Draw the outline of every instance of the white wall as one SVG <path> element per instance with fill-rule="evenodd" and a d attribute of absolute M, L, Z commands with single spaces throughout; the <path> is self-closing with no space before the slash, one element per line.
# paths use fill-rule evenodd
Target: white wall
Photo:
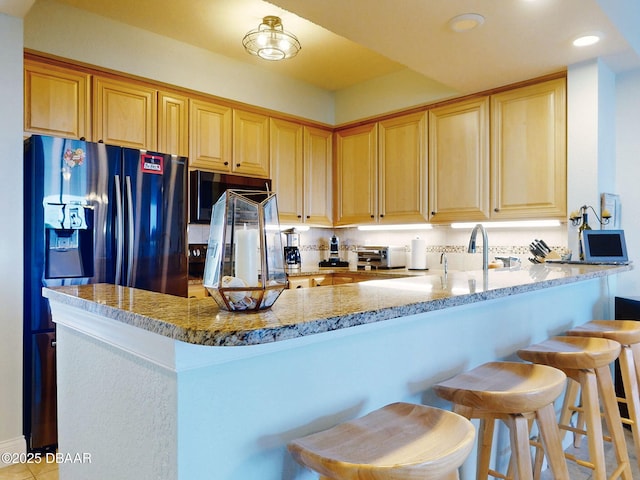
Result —
<path fill-rule="evenodd" d="M 50 0 L 38 0 L 25 19 L 25 47 L 31 49 L 157 80 L 171 84 L 333 125 L 345 123 L 382 113 L 390 112 L 421 104 L 425 104 L 456 95 L 455 91 L 413 72 L 408 69 L 378 78 L 334 93 L 273 73 L 266 69 L 245 64 L 156 34 L 132 27 Z"/>
<path fill-rule="evenodd" d="M 0 13 L 0 103 L 2 110 L 0 117 L 0 158 L 2 162 L 2 186 L 0 190 L 0 221 L 2 225 L 0 240 L 0 272 L 3 277 L 0 293 L 0 453 L 24 451 L 25 445 L 22 430 L 22 274 L 22 177 L 23 173 L 22 160 L 22 99 L 23 95 L 22 74 L 23 20 Z"/>
<path fill-rule="evenodd" d="M 637 209 L 640 205 L 640 190 L 639 186 L 640 174 L 640 69 L 619 76 L 617 80 L 616 138 L 617 172 L 616 178 L 617 190 L 621 197 L 622 211 L 622 227 L 624 228 L 631 259 L 637 264 L 640 260 L 640 226 Z M 618 294 L 622 296 L 640 296 L 640 272 L 637 266 L 635 270 L 622 277 L 618 283 Z"/>
<path fill-rule="evenodd" d="M 50 0 L 39 0 L 25 17 L 24 28 L 24 44 L 26 48 L 48 53 L 140 76 L 234 100 L 275 110 L 329 124 L 334 124 L 334 102 L 332 93 L 292 79 L 197 48 L 156 34 L 132 27 Z"/>

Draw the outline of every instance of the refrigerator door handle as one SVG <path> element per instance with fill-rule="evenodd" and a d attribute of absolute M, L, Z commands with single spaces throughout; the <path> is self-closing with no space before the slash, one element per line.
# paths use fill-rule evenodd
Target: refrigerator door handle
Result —
<path fill-rule="evenodd" d="M 126 176 L 125 178 L 127 198 L 128 218 L 128 252 L 127 273 L 126 286 L 131 286 L 133 279 L 134 246 L 135 245 L 134 232 L 133 207 L 133 200 L 131 182 L 130 176 Z"/>
<path fill-rule="evenodd" d="M 115 284 L 119 286 L 122 282 L 122 268 L 124 244 L 124 221 L 122 203 L 122 199 L 119 174 L 114 176 L 115 181 L 116 205 L 116 265 Z"/>

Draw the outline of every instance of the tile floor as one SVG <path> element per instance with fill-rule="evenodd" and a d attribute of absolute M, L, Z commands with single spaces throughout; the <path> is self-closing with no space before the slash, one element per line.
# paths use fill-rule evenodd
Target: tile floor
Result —
<path fill-rule="evenodd" d="M 56 463 L 46 463 L 44 460 L 40 463 L 36 463 L 16 464 L 0 469 L 0 480 L 59 480 L 58 467 Z"/>
<path fill-rule="evenodd" d="M 635 452 L 632 435 L 629 429 L 624 429 L 632 473 L 632 479 L 640 479 L 640 470 Z M 567 462 L 571 480 L 589 480 L 593 478 L 593 471 L 587 468 L 581 467 L 572 462 Z M 605 456 L 607 467 L 607 474 L 610 475 L 617 466 L 612 445 L 609 443 L 605 443 Z M 579 449 L 571 447 L 566 451 L 582 459 L 588 458 L 588 448 L 585 440 Z M 549 471 L 544 471 L 540 480 L 554 480 Z"/>

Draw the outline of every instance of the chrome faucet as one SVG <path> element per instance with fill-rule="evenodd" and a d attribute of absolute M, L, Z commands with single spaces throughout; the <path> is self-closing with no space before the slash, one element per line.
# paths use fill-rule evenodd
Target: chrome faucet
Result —
<path fill-rule="evenodd" d="M 483 270 L 488 272 L 488 239 L 486 231 L 482 224 L 476 224 L 472 231 L 468 247 L 468 253 L 476 253 L 476 238 L 478 230 L 480 230 L 482 234 L 483 244 Z"/>
<path fill-rule="evenodd" d="M 446 254 L 446 252 L 442 252 L 441 255 L 440 260 L 440 264 L 443 264 L 444 266 L 444 274 L 447 275 L 448 271 L 448 260 Z"/>

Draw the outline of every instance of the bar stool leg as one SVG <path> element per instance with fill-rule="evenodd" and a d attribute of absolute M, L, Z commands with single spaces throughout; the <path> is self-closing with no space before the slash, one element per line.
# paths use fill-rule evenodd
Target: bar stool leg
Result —
<path fill-rule="evenodd" d="M 640 463 L 640 426 L 637 420 L 632 420 L 639 418 L 640 410 L 639 390 L 637 378 L 637 368 L 635 364 L 638 363 L 638 355 L 640 355 L 640 348 L 637 353 L 634 357 L 633 347 L 623 346 L 621 352 L 619 359 L 620 365 L 620 372 L 623 380 L 625 401 L 628 411 L 632 434 L 633 435 L 636 457 Z M 635 346 L 640 347 L 640 343 Z"/>
<path fill-rule="evenodd" d="M 638 344 L 632 344 L 629 348 L 631 349 L 634 366 L 638 385 L 640 385 L 640 343 L 636 343 Z"/>
<path fill-rule="evenodd" d="M 602 422 L 600 415 L 600 405 L 598 397 L 598 385 L 595 372 L 591 370 L 581 370 L 577 372 L 578 380 L 582 388 L 582 400 L 584 411 L 584 418 L 589 434 L 587 437 L 590 461 L 593 469 L 593 480 L 607 480 L 605 465 L 605 459 L 602 441 L 603 437 Z"/>
<path fill-rule="evenodd" d="M 622 430 L 622 423 L 616 399 L 611 372 L 608 366 L 604 366 L 596 369 L 595 370 L 602 393 L 604 414 L 608 429 L 613 441 L 616 457 L 624 480 L 632 480 L 632 476 L 629 463 L 628 456 L 624 434 Z"/>
<path fill-rule="evenodd" d="M 573 414 L 576 408 L 576 404 L 580 387 L 579 383 L 572 379 L 568 380 L 559 422 L 560 425 L 570 425 Z M 581 436 L 578 432 L 573 432 L 573 443 L 574 447 L 579 448 L 581 441 Z M 582 412 L 578 412 L 578 417 L 576 425 L 577 430 L 583 428 L 583 417 Z M 564 441 L 567 430 L 562 429 L 562 434 L 561 441 Z"/>
<path fill-rule="evenodd" d="M 536 416 L 541 441 L 547 456 L 548 461 L 555 480 L 570 480 L 568 469 L 562 450 L 561 436 L 557 427 L 554 406 L 550 404 L 537 411 Z M 536 454 L 536 464 L 538 460 Z M 537 468 L 533 471 L 538 472 Z"/>
<path fill-rule="evenodd" d="M 493 434 L 495 419 L 489 419 L 481 418 L 477 434 L 477 453 L 476 480 L 486 480 L 489 474 L 490 456 L 491 452 L 490 450 Z M 473 408 L 458 404 L 454 404 L 452 410 L 456 413 L 468 419 L 474 418 L 475 414 Z M 485 447 L 488 439 L 489 448 Z"/>
<path fill-rule="evenodd" d="M 491 450 L 496 420 L 492 417 L 488 418 L 482 418 L 480 421 L 480 426 L 478 434 L 478 451 L 477 470 L 476 479 L 485 479 L 488 477 L 490 470 Z"/>
<path fill-rule="evenodd" d="M 521 415 L 511 415 L 505 420 L 508 424 L 510 433 L 511 445 L 515 447 L 511 453 L 515 460 L 515 469 L 517 474 L 516 478 L 520 480 L 533 480 L 533 477 L 531 468 L 532 462 L 529 445 L 529 431 L 527 419 Z"/>

